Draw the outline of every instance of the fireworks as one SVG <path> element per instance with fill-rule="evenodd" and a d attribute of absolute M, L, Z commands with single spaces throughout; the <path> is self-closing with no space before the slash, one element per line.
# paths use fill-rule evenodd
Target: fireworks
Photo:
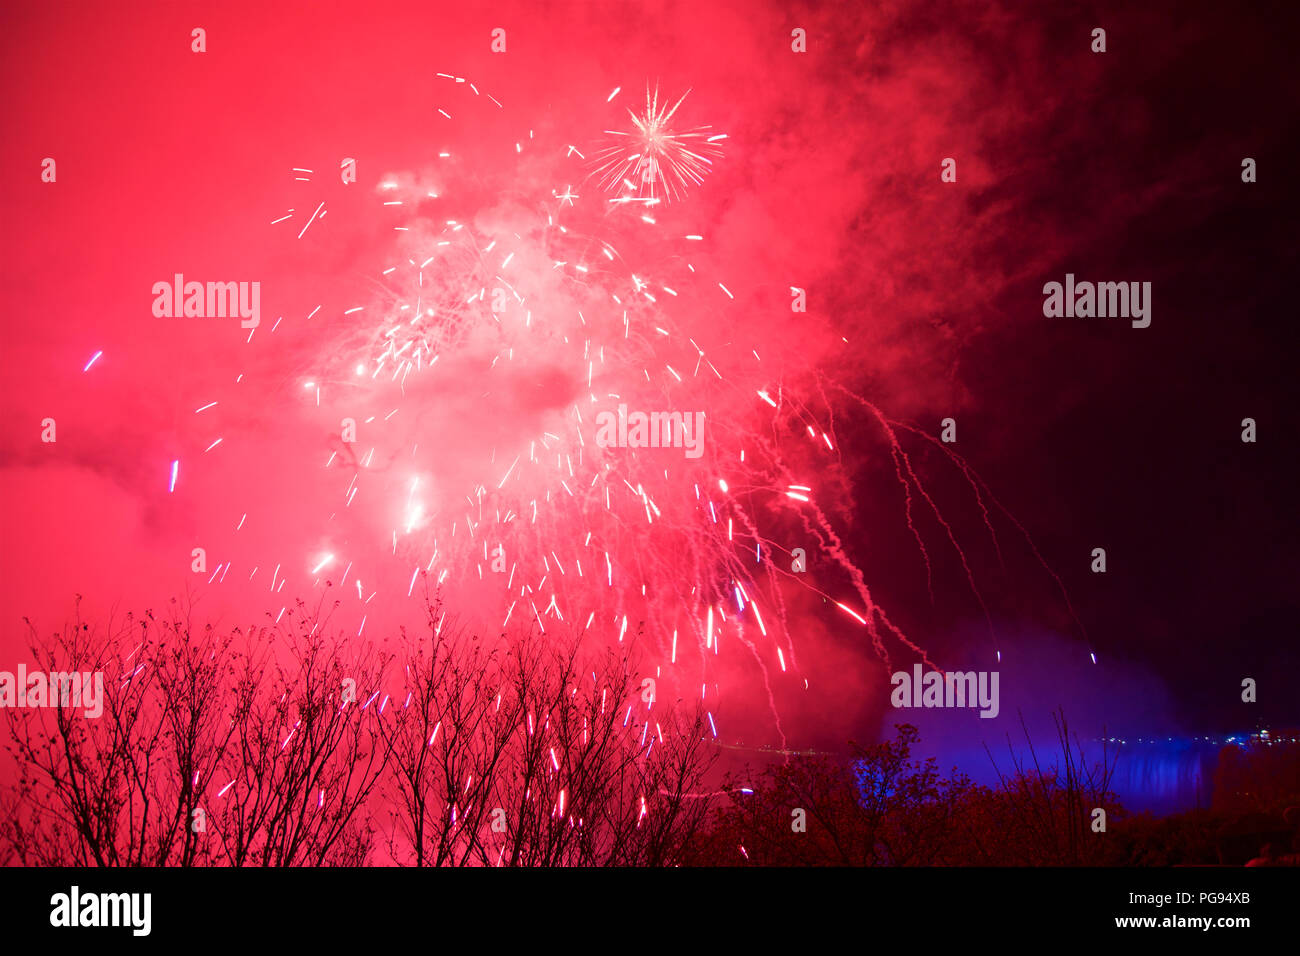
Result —
<path fill-rule="evenodd" d="M 567 185 L 584 157 L 568 144 L 539 142 L 530 131 L 512 150 L 539 154 L 551 181 L 510 182 L 525 201 L 502 203 L 493 189 L 488 206 L 456 206 L 458 180 L 451 172 L 435 185 L 406 176 L 384 177 L 377 194 L 399 245 L 377 279 L 380 291 L 361 301 L 302 310 L 323 342 L 297 388 L 302 417 L 332 435 L 328 450 L 291 477 L 296 496 L 327 503 L 310 546 L 296 556 L 300 574 L 268 557 L 254 563 L 250 579 L 272 564 L 271 593 L 335 585 L 362 633 L 381 607 L 392 613 L 434 590 L 487 627 L 586 632 L 615 646 L 637 638 L 666 694 L 703 702 L 712 734 L 730 681 L 759 679 L 783 743 L 773 681 L 789 674 L 803 686 L 789 603 L 800 588 L 844 613 L 844 623 L 887 663 L 890 643 L 933 663 L 890 619 L 845 551 L 813 476 L 833 483 L 841 465 L 830 403 L 816 374 L 784 356 L 776 367 L 745 336 L 743 283 L 699 270 L 690 255 L 708 250 L 707 228 L 665 230 L 643 209 L 583 197 Z M 684 98 L 660 107 L 656 90 L 631 132 L 595 160 L 604 185 L 652 201 L 698 184 L 719 152 L 707 127 L 677 134 L 671 124 Z M 870 403 L 831 387 L 879 424 L 906 494 L 909 525 L 913 492 L 944 522 L 897 437 L 899 428 Z M 468 114 L 479 89 L 462 81 L 454 115 Z M 803 573 L 804 548 L 828 558 L 818 576 Z M 295 203 L 317 225 L 323 201 Z M 981 506 L 981 487 L 964 463 L 954 457 Z M 635 183 L 626 177 L 639 168 L 653 171 Z"/>
<path fill-rule="evenodd" d="M 620 193 L 623 201 L 634 199 L 652 204 L 662 199 L 669 202 L 682 199 L 692 186 L 701 184 L 712 169 L 713 161 L 723 155 L 719 144 L 727 135 L 714 132 L 707 126 L 679 130 L 674 127 L 674 118 L 690 90 L 669 107 L 666 100 L 660 106 L 658 86 L 652 92 L 647 85 L 645 111 L 640 115 L 627 110 L 633 128 L 629 131 L 605 131 L 610 141 L 597 152 L 592 162 L 592 174 L 606 192 Z"/>

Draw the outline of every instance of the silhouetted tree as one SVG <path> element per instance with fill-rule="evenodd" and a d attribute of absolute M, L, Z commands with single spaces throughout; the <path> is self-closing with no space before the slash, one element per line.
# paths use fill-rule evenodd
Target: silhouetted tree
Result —
<path fill-rule="evenodd" d="M 31 654 L 47 671 L 103 674 L 103 713 L 91 718 L 71 707 L 5 709 L 17 781 L 0 790 L 0 860 L 39 865 L 354 865 L 373 861 L 378 820 L 390 820 L 386 849 L 392 862 L 426 865 L 671 865 L 678 862 L 709 811 L 701 781 L 715 754 L 705 744 L 701 713 L 685 720 L 641 693 L 627 645 L 620 651 L 584 651 L 581 641 L 519 629 L 489 642 L 444 624 L 441 608 L 429 607 L 429 638 L 412 646 L 402 634 L 400 672 L 392 673 L 393 658 L 367 642 L 327 636 L 329 615 L 298 603 L 273 625 L 225 633 L 193 629 L 175 601 L 164 620 L 151 614 L 100 633 L 79 622 L 46 639 L 32 632 Z"/>
<path fill-rule="evenodd" d="M 562 641 L 528 632 L 500 636 L 491 646 L 447 622 L 440 606 L 430 605 L 428 646 L 421 644 L 406 665 L 405 703 L 382 733 L 393 759 L 394 825 L 389 854 L 398 861 L 410 857 L 418 865 L 668 865 L 676 861 L 707 815 L 708 802 L 696 792 L 714 756 L 705 746 L 702 714 L 685 721 L 641 698 L 628 652 L 582 652 L 581 640 Z"/>

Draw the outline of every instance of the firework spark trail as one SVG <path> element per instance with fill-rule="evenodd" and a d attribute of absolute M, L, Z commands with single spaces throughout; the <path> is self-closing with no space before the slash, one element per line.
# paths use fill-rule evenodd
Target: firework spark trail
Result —
<path fill-rule="evenodd" d="M 916 477 L 891 432 L 890 435 L 890 450 L 898 481 L 904 491 L 904 511 L 906 523 L 916 542 L 923 559 L 926 571 L 927 587 L 932 607 L 935 602 L 933 586 L 933 575 L 929 553 L 913 518 L 911 485 L 903 472 L 904 464 L 907 464 L 907 472 L 916 483 Z"/>
<path fill-rule="evenodd" d="M 841 602 L 835 601 L 837 605 L 866 626 L 877 654 L 887 669 L 891 666 L 889 652 L 875 623 L 878 618 L 896 639 L 918 655 L 928 665 L 937 671 L 942 669 L 931 660 L 926 651 L 912 640 L 896 625 L 874 599 L 861 571 L 847 554 L 839 537 L 820 508 L 814 506 L 812 514 L 824 540 L 827 551 L 848 574 L 855 590 L 863 601 L 867 611 L 867 618 L 862 618 Z M 805 528 L 811 533 L 816 534 L 805 513 Z"/>
<path fill-rule="evenodd" d="M 800 581 L 801 585 L 833 603 L 866 626 L 875 652 L 887 670 L 892 666 L 889 651 L 877 626 L 877 618 L 894 638 L 919 656 L 925 664 L 936 670 L 943 670 L 930 657 L 924 648 L 909 638 L 903 630 L 896 625 L 874 598 L 861 571 L 852 561 L 826 515 L 818 505 L 810 503 L 808 509 L 800 509 L 799 515 L 804 531 L 819 541 L 822 547 L 849 576 L 854 588 L 864 603 L 868 615 L 864 618 L 826 592 Z M 794 476 L 782 466 L 778 466 L 787 485 Z M 768 562 L 769 575 L 775 575 L 777 570 L 772 562 Z M 772 587 L 773 594 L 780 594 L 779 588 Z M 783 612 L 780 619 L 785 624 L 785 616 Z"/>
<path fill-rule="evenodd" d="M 907 473 L 945 531 L 962 564 L 970 588 L 977 600 L 984 615 L 990 636 L 1000 659 L 1000 653 L 997 649 L 998 644 L 990 613 L 976 582 L 964 550 L 958 541 L 952 528 L 914 471 L 909 457 L 898 442 L 896 433 L 887 419 L 874 404 L 845 389 L 840 390 L 870 410 L 882 426 L 890 443 L 896 462 L 901 459 Z"/>
<path fill-rule="evenodd" d="M 1056 582 L 1071 617 L 1089 647 L 1090 654 L 1095 662 L 1095 651 L 1082 620 L 1078 617 L 1068 592 L 1060 576 L 1041 554 L 1034 540 L 1022 523 L 998 499 L 964 458 L 934 437 L 914 426 L 899 422 L 895 424 L 919 435 L 935 444 L 960 468 L 971 487 L 985 515 L 985 523 L 993 535 L 993 530 L 981 497 L 981 490 L 1018 529 L 1039 563 Z"/>
<path fill-rule="evenodd" d="M 999 564 L 1005 567 L 1005 563 L 997 533 L 992 524 L 991 517 L 973 471 L 967 463 L 944 443 L 934 438 L 915 426 L 905 422 L 890 420 L 889 423 L 891 427 L 904 429 L 927 439 L 944 451 L 962 470 L 975 496 L 982 518 L 999 558 Z"/>

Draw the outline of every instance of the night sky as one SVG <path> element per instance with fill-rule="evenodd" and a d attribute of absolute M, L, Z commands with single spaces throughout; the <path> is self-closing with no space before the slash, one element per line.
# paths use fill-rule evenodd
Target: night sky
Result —
<path fill-rule="evenodd" d="M 536 4 L 255 3 L 26 6 L 10 11 L 1 39 L 3 83 L 4 440 L 0 450 L 0 669 L 26 659 L 24 615 L 48 632 L 68 621 L 76 594 L 92 622 L 189 594 L 201 619 L 232 627 L 323 594 L 316 557 L 348 551 L 379 597 L 341 612 L 337 625 L 374 635 L 421 618 L 406 589 L 413 563 L 390 556 L 388 500 L 407 491 L 395 470 L 341 520 L 343 483 L 321 466 L 336 447 L 338 379 L 376 327 L 383 268 L 409 258 L 379 185 L 398 182 L 409 222 L 469 221 L 480 235 L 520 238 L 519 268 L 536 293 L 537 348 L 489 373 L 481 340 L 464 341 L 409 393 L 387 447 L 437 447 L 426 470 L 458 499 L 491 455 L 495 478 L 557 412 L 586 394 L 586 366 L 569 362 L 572 312 L 589 301 L 537 255 L 528 224 L 549 214 L 616 246 L 633 273 L 692 283 L 656 305 L 725 372 L 698 391 L 719 431 L 772 443 L 792 476 L 807 479 L 879 605 L 944 668 L 1003 669 L 1002 717 L 944 716 L 954 736 L 1015 730 L 1017 707 L 1039 719 L 1060 705 L 1092 731 L 1221 733 L 1300 723 L 1295 533 L 1296 155 L 1295 14 L 1282 4 L 746 3 Z M 892 724 L 886 671 L 860 626 L 830 601 L 860 606 L 845 572 L 813 542 L 788 498 L 743 499 L 776 549 L 807 548 L 811 589 L 786 576 L 777 584 L 797 665 L 784 675 L 770 656 L 771 705 L 758 666 L 742 654 L 707 677 L 730 743 L 775 744 L 774 704 L 789 746 L 833 746 Z M 683 200 L 655 208 L 653 230 L 607 199 L 569 145 L 588 155 L 655 87 L 685 100 L 681 122 L 726 132 L 723 155 Z M 236 319 L 155 318 L 151 286 L 179 272 L 199 280 L 260 280 L 262 324 L 250 342 Z M 1043 285 L 1077 280 L 1151 282 L 1152 322 L 1043 316 Z M 648 536 L 659 610 L 673 599 L 663 577 L 709 576 L 670 542 Z M 943 518 L 912 488 L 913 533 L 889 438 L 853 393 L 881 409 Z M 932 441 L 945 417 L 957 420 L 956 452 L 982 480 L 996 547 L 967 478 Z M 785 410 L 799 404 L 836 438 L 833 454 L 809 441 Z M 231 566 L 228 584 L 189 571 L 196 542 Z M 469 562 L 459 611 L 487 608 Z M 690 481 L 662 488 L 665 506 L 696 507 Z M 762 385 L 782 388 L 782 413 L 755 399 Z M 265 578 L 279 564 L 290 585 L 269 598 Z M 790 312 L 790 286 L 808 290 L 808 313 Z M 1259 681 L 1259 703 L 1240 702 L 1242 678 Z M 358 158 L 358 182 L 340 182 L 342 158 Z M 437 73 L 468 78 L 502 108 Z M 1094 547 L 1106 548 L 1107 573 L 1089 571 Z M 890 639 L 891 667 L 917 659 Z M 57 419 L 58 442 L 41 442 L 43 418 Z M 193 27 L 207 30 L 207 52 L 191 52 Z M 507 52 L 489 50 L 495 27 L 508 31 Z M 308 398 L 320 379 L 330 386 L 323 409 Z M 957 159 L 957 182 L 940 181 L 944 158 Z M 42 158 L 57 160 L 57 181 L 41 181 Z M 1242 182 L 1243 158 L 1256 159 L 1258 182 Z M 793 29 L 807 30 L 807 53 L 791 51 Z M 1091 52 L 1093 28 L 1106 29 L 1106 53 Z M 1257 421 L 1258 441 L 1241 442 L 1245 417 Z M 582 197 L 569 207 L 554 198 L 569 185 Z M 295 239 L 319 202 L 329 211 Z"/>

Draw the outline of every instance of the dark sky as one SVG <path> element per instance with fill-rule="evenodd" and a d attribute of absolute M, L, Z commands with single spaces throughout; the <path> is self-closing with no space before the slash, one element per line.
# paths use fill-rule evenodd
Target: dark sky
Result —
<path fill-rule="evenodd" d="M 399 249 L 375 187 L 388 176 L 406 193 L 446 189 L 426 218 L 471 220 L 483 234 L 513 235 L 584 169 L 561 145 L 589 147 L 654 85 L 690 95 L 683 115 L 729 133 L 724 159 L 687 200 L 659 213 L 656 236 L 704 235 L 686 275 L 681 251 L 606 212 L 590 182 L 572 220 L 648 261 L 647 274 L 705 276 L 712 298 L 664 299 L 665 313 L 728 362 L 728 383 L 705 396 L 722 427 L 789 440 L 798 429 L 753 399 L 760 372 L 738 370 L 752 347 L 836 434 L 834 456 L 790 447 L 783 462 L 816 483 L 850 553 L 888 614 L 945 666 L 991 667 L 998 647 L 1010 676 L 1003 709 L 1068 707 L 1100 722 L 1226 732 L 1265 722 L 1298 723 L 1295 473 L 1297 75 L 1292 63 L 1296 18 L 1284 4 L 744 3 L 446 5 L 377 3 L 142 5 L 130 16 L 93 4 L 11 10 L 2 39 L 5 313 L 0 668 L 21 658 L 23 614 L 57 628 L 80 592 L 93 619 L 190 590 L 219 624 L 247 620 L 281 605 L 233 585 L 239 575 L 281 563 L 304 598 L 318 590 L 310 565 L 339 543 L 321 523 L 340 495 L 318 479 L 335 423 L 304 402 L 304 389 L 350 345 L 345 308 L 374 302 L 377 277 Z M 800 674 L 773 690 L 793 740 L 824 744 L 889 723 L 884 673 L 859 628 L 814 593 L 783 584 Z M 501 442 L 523 441 L 583 379 L 555 339 L 519 377 L 495 387 L 512 414 L 487 425 L 473 419 L 482 369 L 449 355 L 460 382 L 426 392 L 447 451 L 434 469 L 448 486 Z M 963 457 L 1060 576 L 1082 629 L 1025 537 L 987 498 L 1000 547 L 995 549 L 970 486 L 936 448 L 899 425 L 896 431 L 967 559 L 978 598 L 945 528 L 913 490 L 913 516 L 931 562 L 932 597 L 884 432 L 840 387 L 932 435 L 953 416 Z M 174 274 L 263 281 L 263 326 L 251 344 L 234 324 L 162 323 L 150 314 L 151 284 Z M 1070 272 L 1082 280 L 1152 282 L 1152 323 L 1043 317 L 1043 285 Z M 401 593 L 412 569 L 379 566 L 392 516 L 376 506 L 358 517 L 349 540 L 384 587 L 371 627 L 409 619 Z M 731 722 L 770 740 L 761 680 L 750 669 L 733 696 L 747 703 Z M 228 589 L 193 583 L 188 554 L 199 539 L 234 567 Z M 848 579 L 812 554 L 817 590 L 852 603 Z M 506 105 L 497 112 L 434 74 L 465 75 Z M 580 306 L 521 254 L 542 300 Z M 300 241 L 279 217 L 292 206 L 297 228 L 319 201 L 330 210 Z M 783 548 L 799 545 L 790 515 L 773 509 L 769 526 Z M 344 187 L 334 173 L 341 156 L 360 158 L 359 183 Z M 789 313 L 789 286 L 809 290 L 808 315 Z M 200 430 L 193 409 L 221 397 L 220 411 Z M 1259 680 L 1259 704 L 1239 702 L 1241 678 Z M 43 417 L 58 419 L 58 444 L 38 441 Z M 208 29 L 208 53 L 190 52 L 190 29 Z M 489 32 L 507 28 L 508 53 L 490 53 Z M 1107 549 L 1107 574 L 1089 573 L 1092 548 Z M 39 181 L 43 157 L 57 158 L 57 183 Z M 790 52 L 793 28 L 808 30 L 808 53 Z M 418 419 L 391 446 L 420 437 L 431 419 Z M 177 494 L 166 492 L 170 461 L 183 462 Z M 1092 28 L 1107 29 L 1107 53 L 1090 52 Z M 944 157 L 957 159 L 957 183 L 939 181 Z M 1258 182 L 1241 182 L 1242 158 L 1258 161 Z M 1257 443 L 1239 440 L 1244 417 L 1258 421 Z M 295 183 L 293 167 L 316 169 L 312 183 Z"/>

